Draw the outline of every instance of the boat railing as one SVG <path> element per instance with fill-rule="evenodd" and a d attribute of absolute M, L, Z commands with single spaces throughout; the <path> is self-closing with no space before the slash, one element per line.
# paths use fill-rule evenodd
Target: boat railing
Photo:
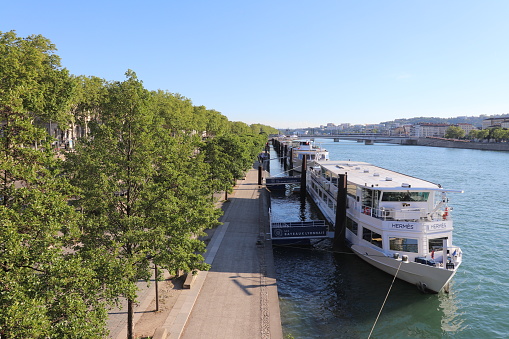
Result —
<path fill-rule="evenodd" d="M 453 269 L 461 264 L 462 260 L 462 252 L 460 247 L 454 246 L 448 246 L 450 247 L 441 248 L 437 251 L 433 251 L 430 256 L 436 263 L 438 267 L 446 269 Z"/>
<path fill-rule="evenodd" d="M 363 214 L 386 221 L 394 220 L 407 221 L 436 221 L 451 220 L 451 213 L 452 209 L 444 205 L 441 209 L 430 211 L 426 208 L 412 207 L 395 208 L 389 207 L 374 208 L 371 206 L 365 205 L 361 205 L 353 201 L 354 206 L 360 206 L 360 212 Z M 319 172 L 316 173 L 312 172 L 311 178 L 316 184 L 320 186 L 334 198 L 334 200 L 338 193 L 337 181 L 331 180 L 320 176 Z M 351 201 L 349 201 L 349 206 L 352 206 Z"/>
<path fill-rule="evenodd" d="M 436 221 L 449 220 L 450 216 L 449 210 L 439 211 L 432 213 L 428 213 L 426 208 L 403 208 L 399 209 L 395 208 L 388 208 L 384 207 L 380 208 L 375 208 L 366 205 L 362 205 L 360 211 L 363 214 L 379 219 L 386 221 L 394 220 L 405 221 Z"/>

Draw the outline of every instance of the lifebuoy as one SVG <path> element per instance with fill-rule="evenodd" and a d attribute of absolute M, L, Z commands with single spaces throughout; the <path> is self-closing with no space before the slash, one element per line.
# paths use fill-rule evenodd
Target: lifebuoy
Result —
<path fill-rule="evenodd" d="M 443 215 L 443 219 L 446 220 L 448 216 L 448 213 L 449 209 L 450 208 L 446 207 L 444 212 Z"/>
<path fill-rule="evenodd" d="M 364 207 L 363 213 L 367 215 L 370 215 L 371 213 L 371 208 L 369 207 Z"/>

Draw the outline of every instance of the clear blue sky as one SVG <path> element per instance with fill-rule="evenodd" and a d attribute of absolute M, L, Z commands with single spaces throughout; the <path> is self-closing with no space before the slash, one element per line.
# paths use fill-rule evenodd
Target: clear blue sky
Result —
<path fill-rule="evenodd" d="M 318 0 L 312 1 L 286 0 L 230 1 L 218 0 L 144 1 L 90 0 L 84 1 L 19 0 L 2 2 L 1 8 L 0 31 L 15 30 L 20 37 L 41 33 L 56 45 L 63 64 L 74 75 L 93 75 L 109 80 L 124 80 L 126 70 L 133 69 L 148 90 L 160 89 L 182 94 L 193 102 L 221 112 L 230 120 L 264 124 L 279 128 L 296 127 L 314 127 L 328 123 L 375 123 L 401 118 L 424 116 L 446 117 L 503 114 L 509 112 L 509 1 L 431 0 Z"/>

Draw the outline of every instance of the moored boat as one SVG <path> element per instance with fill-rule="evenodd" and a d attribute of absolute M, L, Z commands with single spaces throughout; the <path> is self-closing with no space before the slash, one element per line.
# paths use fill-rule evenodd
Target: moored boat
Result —
<path fill-rule="evenodd" d="M 443 290 L 448 291 L 450 281 L 456 272 L 462 261 L 461 249 L 453 244 L 453 224 L 451 212 L 448 202 L 447 193 L 463 191 L 442 188 L 437 184 L 385 169 L 364 162 L 346 161 L 309 162 L 306 181 L 307 191 L 330 223 L 335 225 L 340 177 L 346 174 L 346 217 L 345 240 L 355 254 L 370 264 L 400 279 L 416 285 L 421 290 L 437 293 Z"/>
<path fill-rule="evenodd" d="M 289 160 L 292 164 L 294 170 L 301 173 L 301 168 L 303 159 L 306 158 L 307 162 L 314 161 L 329 161 L 329 152 L 325 149 L 310 140 L 298 140 L 294 141 L 295 146 L 292 147 L 291 152 L 291 157 Z"/>

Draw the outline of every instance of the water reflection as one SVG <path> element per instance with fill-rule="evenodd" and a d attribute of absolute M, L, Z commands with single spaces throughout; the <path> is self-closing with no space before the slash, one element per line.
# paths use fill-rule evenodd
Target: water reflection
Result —
<path fill-rule="evenodd" d="M 278 279 L 278 287 L 284 331 L 296 338 L 367 338 L 373 326 L 393 279 L 388 275 L 372 267 L 351 253 L 332 253 L 330 241 L 326 241 L 309 248 L 274 247 L 274 255 Z M 462 320 L 459 316 L 454 294 L 445 294 L 433 295 L 420 293 L 414 286 L 400 280 L 396 280 L 372 335 L 373 338 L 432 338 L 453 336 L 462 329 Z"/>
<path fill-rule="evenodd" d="M 392 276 L 374 268 L 350 252 L 338 253 L 333 251 L 331 240 L 317 241 L 310 247 L 274 247 L 274 257 L 277 274 L 282 321 L 285 334 L 298 338 L 367 338 L 393 280 Z M 396 279 L 371 338 L 425 338 L 452 337 L 462 329 L 462 319 L 458 317 L 454 294 L 441 294 L 437 295 L 421 294 L 414 286 Z M 311 201 L 302 198 L 289 188 L 271 192 L 271 207 L 273 221 L 303 221 L 320 219 L 319 213 Z"/>

